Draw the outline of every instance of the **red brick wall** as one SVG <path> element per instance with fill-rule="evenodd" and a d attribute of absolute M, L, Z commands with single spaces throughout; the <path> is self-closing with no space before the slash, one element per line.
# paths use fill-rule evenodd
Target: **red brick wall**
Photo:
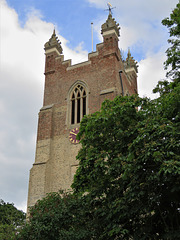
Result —
<path fill-rule="evenodd" d="M 118 40 L 114 33 L 110 35 L 106 36 L 105 35 L 103 44 L 97 45 L 97 54 L 89 54 L 89 64 L 79 64 L 76 66 L 70 66 L 68 61 L 64 62 L 63 57 L 59 56 L 55 51 L 46 55 L 45 74 L 44 106 L 54 104 L 54 107 L 48 110 L 40 112 L 39 116 L 38 139 L 39 140 L 50 138 L 61 134 L 67 130 L 67 115 L 66 111 L 58 112 L 51 110 L 57 108 L 63 108 L 67 110 L 68 98 L 68 94 L 69 90 L 74 83 L 79 80 L 84 82 L 88 85 L 89 91 L 89 100 L 88 104 L 89 110 L 89 114 L 99 110 L 103 101 L 107 98 L 112 99 L 116 96 L 122 94 L 121 84 L 119 74 L 119 70 L 124 71 L 121 73 L 123 84 L 124 92 L 127 91 L 131 94 L 136 93 L 137 89 L 136 72 L 128 73 L 129 76 L 132 75 L 132 77 L 127 77 L 118 47 Z M 102 91 L 114 88 L 115 90 L 109 93 L 101 94 Z"/>

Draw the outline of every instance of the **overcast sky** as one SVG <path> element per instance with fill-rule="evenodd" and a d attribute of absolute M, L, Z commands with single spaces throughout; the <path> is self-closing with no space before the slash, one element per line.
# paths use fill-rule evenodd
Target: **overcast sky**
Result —
<path fill-rule="evenodd" d="M 106 20 L 108 15 L 107 6 L 107 1 L 103 0 L 0 0 L 0 198 L 7 202 L 13 202 L 17 208 L 26 211 L 26 207 L 29 176 L 29 171 L 34 162 L 36 138 L 38 114 L 39 110 L 42 106 L 43 99 L 44 77 L 44 65 L 45 61 L 44 50 L 44 43 L 48 41 L 52 34 L 54 26 L 57 34 L 62 44 L 65 59 L 72 59 L 73 63 L 81 62 L 87 60 L 88 52 L 91 52 L 91 22 L 94 22 L 94 50 L 96 44 L 102 41 L 100 30 L 101 26 Z M 110 2 L 115 8 L 113 10 L 113 16 L 121 26 L 119 46 L 123 51 L 125 58 L 129 47 L 133 56 L 138 62 L 139 67 L 138 80 L 138 87 L 140 96 L 147 96 L 153 98 L 152 91 L 158 81 L 166 77 L 163 68 L 163 63 L 166 59 L 165 51 L 168 47 L 167 40 L 169 36 L 167 28 L 161 25 L 161 19 L 168 17 L 179 0 L 111 0 Z"/>

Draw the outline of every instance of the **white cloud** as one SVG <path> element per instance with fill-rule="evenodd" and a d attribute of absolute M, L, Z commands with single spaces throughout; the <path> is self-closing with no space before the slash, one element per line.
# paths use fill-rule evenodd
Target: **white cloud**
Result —
<path fill-rule="evenodd" d="M 16 208 L 22 210 L 24 212 L 28 211 L 27 210 L 27 201 L 23 201 L 20 205 L 16 205 Z"/>
<path fill-rule="evenodd" d="M 159 80 L 161 80 L 165 79 L 165 72 L 163 68 L 163 62 L 165 61 L 166 57 L 165 53 L 159 52 L 157 54 L 153 54 L 147 57 L 147 58 L 140 61 L 139 64 L 138 84 L 138 88 L 139 94 L 141 97 L 145 96 L 153 98 L 157 97 L 157 95 L 152 93 L 153 88 L 154 88 Z"/>
<path fill-rule="evenodd" d="M 153 20 L 151 19 L 161 19 L 168 16 L 172 9 L 175 7 L 179 0 L 153 0 L 149 1 L 139 0 L 133 1 L 135 0 L 125 0 L 127 1 L 121 0 L 111 0 L 110 2 L 113 8 L 114 7 L 116 8 L 112 10 L 114 11 L 112 12 L 120 11 L 123 16 L 127 16 L 125 17 L 130 20 L 131 16 L 138 18 L 145 19 Z M 86 0 L 90 3 L 99 8 L 103 8 L 103 9 L 107 8 L 107 1 L 103 0 Z"/>
<path fill-rule="evenodd" d="M 120 34 L 121 34 L 120 38 L 120 42 L 119 44 L 120 48 L 124 49 L 122 50 L 126 50 L 130 47 L 135 43 L 138 41 L 138 34 L 135 30 L 134 28 L 123 26 L 121 26 Z"/>

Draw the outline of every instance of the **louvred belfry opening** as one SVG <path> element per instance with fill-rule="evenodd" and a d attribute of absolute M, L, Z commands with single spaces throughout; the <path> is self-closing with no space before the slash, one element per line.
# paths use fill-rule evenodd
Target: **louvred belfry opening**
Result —
<path fill-rule="evenodd" d="M 81 123 L 80 122 L 85 114 L 86 116 L 86 97 L 87 99 L 86 91 L 82 85 L 77 85 L 73 90 L 71 94 L 71 124 Z"/>

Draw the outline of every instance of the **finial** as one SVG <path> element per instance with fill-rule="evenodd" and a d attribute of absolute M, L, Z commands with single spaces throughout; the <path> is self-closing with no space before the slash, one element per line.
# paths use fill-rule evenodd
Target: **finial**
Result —
<path fill-rule="evenodd" d="M 110 6 L 112 6 L 109 2 L 108 5 L 108 9 L 105 9 L 109 11 L 109 13 L 108 18 L 104 24 L 102 24 L 101 29 L 101 34 L 105 34 L 104 33 L 109 31 L 113 29 L 116 32 L 117 36 L 120 36 L 119 29 L 120 29 L 119 24 L 117 24 L 115 20 L 112 16 L 112 9 L 114 9 Z"/>
<path fill-rule="evenodd" d="M 112 6 L 109 2 L 107 3 L 109 10 L 109 14 L 113 15 L 112 14 L 112 10 L 111 12 Z"/>
<path fill-rule="evenodd" d="M 112 9 L 116 8 L 114 7 L 112 7 L 111 3 L 107 2 L 109 3 L 107 3 L 108 9 L 105 10 L 109 11 L 109 15 L 112 15 Z"/>
<path fill-rule="evenodd" d="M 46 42 L 44 46 L 45 46 L 45 50 L 47 50 L 52 48 L 56 48 L 59 52 L 61 54 L 62 54 L 62 50 L 61 43 L 56 35 L 55 30 L 55 26 L 53 32 L 53 33 L 51 37 L 48 42 Z"/>
<path fill-rule="evenodd" d="M 128 46 L 128 57 L 131 57 L 130 48 Z"/>
<path fill-rule="evenodd" d="M 137 63 L 133 58 L 131 55 L 129 46 L 128 48 L 128 51 L 126 60 L 124 61 L 125 67 L 125 68 L 129 68 L 134 67 L 135 71 L 138 72 L 138 67 Z"/>

